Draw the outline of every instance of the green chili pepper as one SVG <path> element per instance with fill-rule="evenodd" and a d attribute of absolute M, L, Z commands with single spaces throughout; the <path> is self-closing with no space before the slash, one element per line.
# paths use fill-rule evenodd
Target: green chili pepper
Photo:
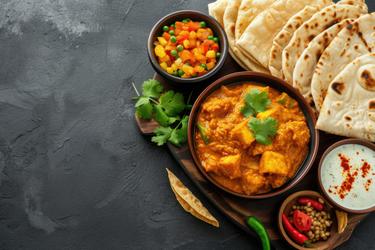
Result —
<path fill-rule="evenodd" d="M 266 229 L 262 223 L 255 217 L 253 216 L 251 216 L 246 219 L 246 221 L 247 225 L 253 230 L 256 232 L 260 239 L 262 243 L 262 249 L 265 250 L 271 250 L 271 248 L 270 239 Z"/>
<path fill-rule="evenodd" d="M 209 139 L 207 135 L 206 128 L 204 127 L 199 123 L 197 123 L 197 126 L 200 134 L 202 138 L 202 139 L 206 145 L 209 143 Z"/>

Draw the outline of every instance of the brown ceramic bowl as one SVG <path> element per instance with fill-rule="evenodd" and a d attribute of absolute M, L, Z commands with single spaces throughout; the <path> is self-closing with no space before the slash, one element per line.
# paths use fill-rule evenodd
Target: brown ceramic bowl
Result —
<path fill-rule="evenodd" d="M 322 166 L 325 159 L 328 154 L 333 150 L 340 146 L 347 144 L 355 144 L 364 146 L 375 151 L 375 144 L 372 143 L 368 141 L 360 139 L 345 139 L 340 141 L 339 141 L 330 146 L 324 153 L 320 161 L 318 171 L 318 179 L 320 187 L 322 191 L 322 192 L 329 202 L 336 207 L 344 211 L 349 213 L 360 214 L 369 213 L 375 211 L 375 205 L 367 209 L 361 209 L 355 210 L 347 208 L 339 204 L 333 200 L 327 192 L 323 185 L 321 171 L 322 173 Z M 375 177 L 373 175 L 372 178 L 373 182 L 375 181 Z"/>
<path fill-rule="evenodd" d="M 323 196 L 318 193 L 314 191 L 301 191 L 293 194 L 288 197 L 282 204 L 279 210 L 278 219 L 278 226 L 282 236 L 290 245 L 296 249 L 303 250 L 319 250 L 332 249 L 339 236 L 337 232 L 337 223 L 334 210 L 332 206 L 325 200 Z M 308 248 L 300 245 L 294 242 L 289 236 L 284 229 L 282 221 L 282 215 L 284 212 L 287 216 L 289 214 L 293 206 L 297 204 L 297 199 L 300 197 L 307 197 L 315 199 L 322 198 L 325 202 L 324 207 L 325 211 L 329 212 L 333 221 L 330 232 L 331 236 L 325 241 L 320 241 L 313 243 Z"/>
<path fill-rule="evenodd" d="M 189 118 L 188 137 L 188 142 L 189 148 L 195 163 L 204 176 L 211 182 L 218 187 L 223 190 L 234 195 L 245 198 L 254 199 L 270 198 L 281 194 L 289 190 L 301 181 L 310 169 L 313 163 L 317 153 L 319 142 L 319 134 L 315 127 L 316 120 L 315 115 L 309 105 L 301 95 L 291 86 L 282 80 L 273 76 L 261 73 L 247 71 L 245 72 L 239 72 L 227 75 L 217 80 L 206 88 L 197 99 L 194 104 Z M 259 83 L 260 85 L 269 86 L 281 92 L 285 92 L 290 96 L 297 101 L 306 118 L 307 123 L 310 131 L 310 137 L 311 137 L 308 154 L 306 158 L 299 168 L 294 177 L 282 186 L 267 193 L 252 195 L 248 195 L 235 192 L 221 185 L 205 171 L 196 152 L 195 145 L 196 119 L 202 104 L 208 96 L 209 96 L 223 85 L 233 85 L 251 81 Z"/>
<path fill-rule="evenodd" d="M 161 75 L 165 78 L 171 81 L 172 84 L 185 87 L 194 87 L 198 83 L 206 80 L 210 78 L 216 74 L 223 66 L 225 61 L 228 54 L 228 42 L 227 37 L 225 32 L 221 26 L 215 19 L 210 16 L 198 11 L 190 10 L 183 10 L 181 11 L 174 12 L 165 16 L 156 23 L 152 29 L 149 35 L 147 47 L 148 55 L 150 61 L 154 69 Z M 169 74 L 165 70 L 161 68 L 156 57 L 154 50 L 154 43 L 157 39 L 157 37 L 161 35 L 162 31 L 162 27 L 166 25 L 168 26 L 177 21 L 181 21 L 186 18 L 190 18 L 194 21 L 204 21 L 207 23 L 207 27 L 211 28 L 215 36 L 219 38 L 220 51 L 221 55 L 214 68 L 202 76 L 190 78 L 183 78 Z"/>

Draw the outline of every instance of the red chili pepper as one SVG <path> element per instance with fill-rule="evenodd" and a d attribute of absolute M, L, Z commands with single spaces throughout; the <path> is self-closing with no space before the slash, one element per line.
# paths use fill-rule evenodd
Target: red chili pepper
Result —
<path fill-rule="evenodd" d="M 311 206 L 318 211 L 322 211 L 324 207 L 323 204 L 313 199 L 305 197 L 302 197 L 298 199 L 298 203 L 302 205 L 307 205 L 309 202 Z"/>
<path fill-rule="evenodd" d="M 307 243 L 308 239 L 305 235 L 299 232 L 294 228 L 289 220 L 285 214 L 282 214 L 282 221 L 284 228 L 290 237 L 297 243 L 301 245 Z"/>

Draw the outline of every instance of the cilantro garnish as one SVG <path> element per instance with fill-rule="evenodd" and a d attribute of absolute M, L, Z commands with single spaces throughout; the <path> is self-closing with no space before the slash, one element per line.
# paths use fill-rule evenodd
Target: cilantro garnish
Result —
<path fill-rule="evenodd" d="M 170 137 L 172 130 L 172 128 L 168 127 L 159 127 L 154 130 L 155 135 L 152 137 L 151 141 L 157 143 L 158 146 L 162 146 L 163 145 L 167 142 Z"/>
<path fill-rule="evenodd" d="M 138 97 L 135 105 L 136 111 L 136 115 L 141 118 L 148 120 L 154 118 L 160 126 L 154 131 L 154 135 L 151 140 L 160 146 L 165 144 L 168 141 L 177 146 L 180 146 L 187 141 L 187 130 L 188 116 L 184 116 L 181 120 L 179 115 L 185 110 L 192 106 L 185 104 L 184 97 L 181 93 L 176 93 L 171 90 L 162 94 L 163 90 L 162 84 L 156 80 L 151 79 L 144 82 L 142 86 L 142 96 Z"/>
<path fill-rule="evenodd" d="M 271 117 L 269 117 L 263 120 L 262 120 L 255 118 L 251 119 L 248 124 L 249 127 L 253 133 L 255 138 L 258 143 L 266 145 L 270 145 L 272 142 L 272 137 L 276 135 L 277 131 L 278 121 Z"/>
<path fill-rule="evenodd" d="M 142 88 L 142 95 L 148 97 L 157 98 L 155 99 L 159 98 L 163 90 L 163 86 L 158 81 L 153 79 L 148 79 L 150 80 L 144 81 Z"/>
<path fill-rule="evenodd" d="M 180 122 L 172 131 L 169 139 L 168 140 L 168 141 L 177 146 L 180 146 L 187 141 L 187 137 L 188 121 L 189 117 L 187 115 L 185 116 L 184 116 Z"/>
<path fill-rule="evenodd" d="M 264 91 L 260 91 L 259 89 L 252 89 L 245 97 L 245 104 L 243 108 L 241 110 L 242 113 L 245 117 L 254 116 L 258 113 L 261 112 L 265 111 L 270 104 L 271 104 L 271 100 L 268 98 L 268 94 Z"/>

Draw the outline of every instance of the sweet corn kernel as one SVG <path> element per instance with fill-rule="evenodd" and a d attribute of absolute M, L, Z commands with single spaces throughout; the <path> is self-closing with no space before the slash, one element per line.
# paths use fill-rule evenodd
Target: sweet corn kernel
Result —
<path fill-rule="evenodd" d="M 215 58 L 216 56 L 216 54 L 214 50 L 209 50 L 208 52 L 207 50 L 206 57 L 211 58 Z"/>
<path fill-rule="evenodd" d="M 197 35 L 195 31 L 191 31 L 189 34 L 189 39 L 192 40 L 197 38 Z"/>
<path fill-rule="evenodd" d="M 175 60 L 175 64 L 178 66 L 179 66 L 183 63 L 182 62 L 181 58 L 179 58 Z"/>
<path fill-rule="evenodd" d="M 188 49 L 190 46 L 190 41 L 186 39 L 186 40 L 183 41 L 183 44 L 184 48 Z"/>
<path fill-rule="evenodd" d="M 170 61 L 170 58 L 167 54 L 166 56 L 159 59 L 161 63 L 162 62 L 166 62 Z"/>
<path fill-rule="evenodd" d="M 186 73 L 190 75 L 191 75 L 195 72 L 194 71 L 193 67 L 190 66 L 186 64 L 185 64 L 182 66 L 182 70 Z"/>
<path fill-rule="evenodd" d="M 171 68 L 173 67 L 167 67 L 166 71 L 167 69 L 167 73 L 171 74 L 175 71 Z"/>
<path fill-rule="evenodd" d="M 166 46 L 168 42 L 167 41 L 164 37 L 158 37 L 158 41 L 160 42 L 160 45 L 165 46 Z"/>
<path fill-rule="evenodd" d="M 174 62 L 171 66 L 171 67 L 173 71 L 177 71 L 178 68 L 176 64 Z"/>
<path fill-rule="evenodd" d="M 166 62 L 162 62 L 161 64 L 160 62 L 160 66 L 165 70 L 167 70 L 168 66 Z"/>
<path fill-rule="evenodd" d="M 165 50 L 164 50 L 163 46 L 159 45 L 158 44 L 155 48 L 155 52 L 156 56 L 159 56 L 157 57 L 162 58 L 166 56 Z"/>

